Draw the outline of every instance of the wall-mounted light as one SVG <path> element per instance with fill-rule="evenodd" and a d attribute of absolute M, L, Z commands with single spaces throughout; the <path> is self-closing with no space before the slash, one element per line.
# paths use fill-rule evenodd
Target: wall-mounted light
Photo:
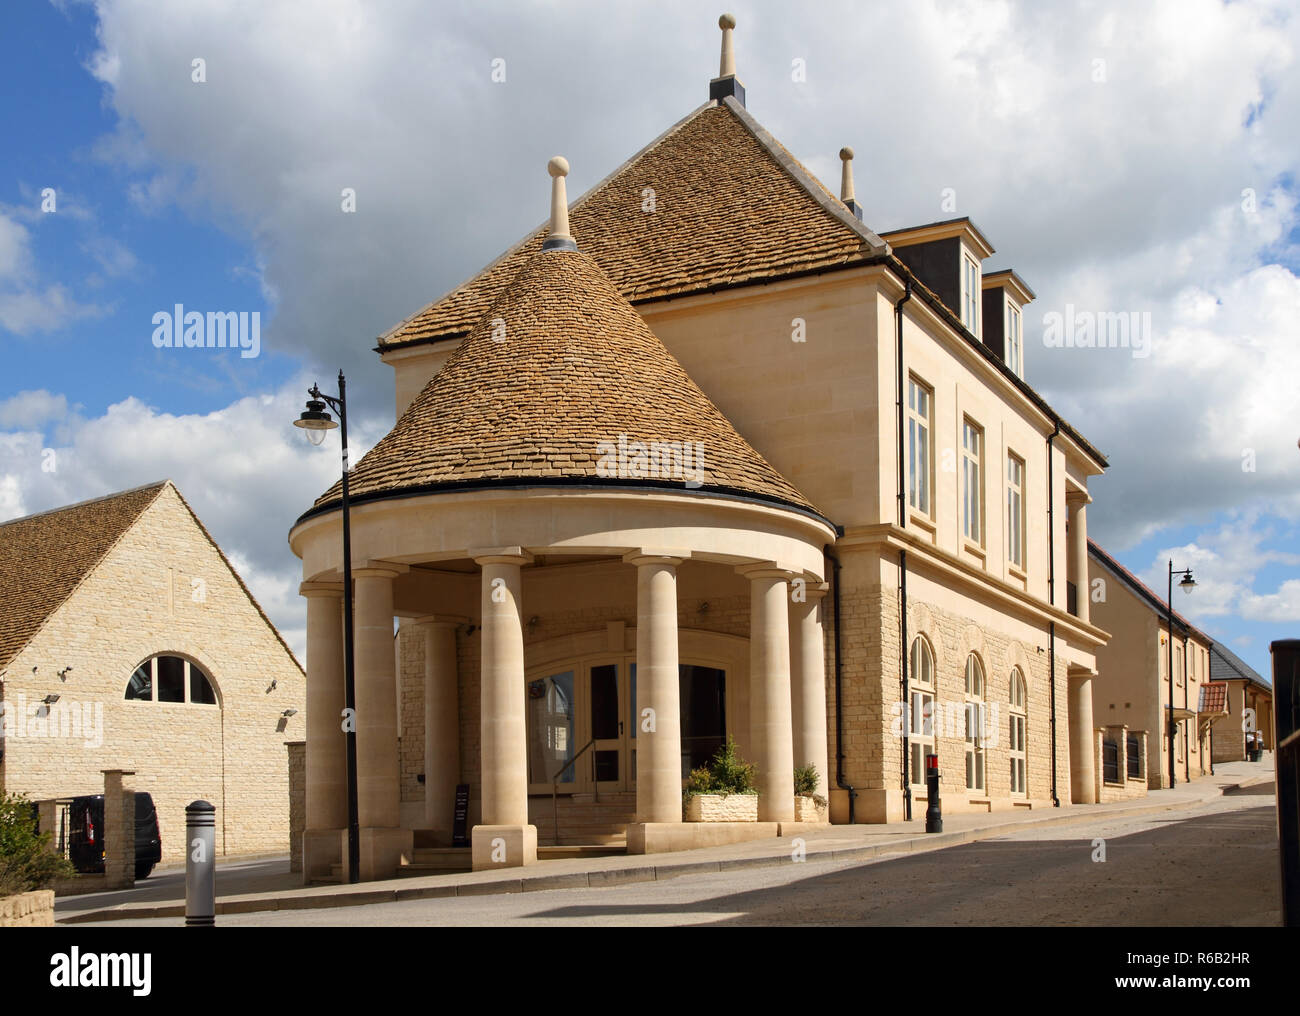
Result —
<path fill-rule="evenodd" d="M 51 693 L 45 696 L 41 701 L 44 704 L 48 706 L 54 704 L 60 700 L 60 695 Z"/>
<path fill-rule="evenodd" d="M 291 708 L 284 710 L 281 714 L 281 716 L 286 718 L 291 717 L 297 714 L 298 710 L 295 708 Z"/>
<path fill-rule="evenodd" d="M 709 601 L 701 601 L 698 609 L 699 613 L 703 614 L 708 612 L 710 608 Z"/>
<path fill-rule="evenodd" d="M 540 622 L 540 618 L 536 615 L 529 617 L 527 622 L 527 626 L 530 630 L 537 626 Z"/>
<path fill-rule="evenodd" d="M 68 674 L 73 670 L 73 666 L 67 666 L 57 672 L 61 682 L 66 682 Z"/>
<path fill-rule="evenodd" d="M 271 683 L 266 690 L 266 693 L 269 694 L 277 689 L 278 685 L 278 678 L 273 678 Z"/>

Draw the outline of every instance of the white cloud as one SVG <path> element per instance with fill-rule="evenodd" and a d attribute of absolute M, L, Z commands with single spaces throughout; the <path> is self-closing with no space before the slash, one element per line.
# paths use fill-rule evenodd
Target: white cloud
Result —
<path fill-rule="evenodd" d="M 37 277 L 31 246 L 31 234 L 27 228 L 5 211 L 0 210 L 0 327 L 18 335 L 55 330 L 73 321 L 102 314 L 104 310 L 96 305 L 79 303 L 65 285 L 44 283 Z"/>
<path fill-rule="evenodd" d="M 297 592 L 301 567 L 287 546 L 287 534 L 294 520 L 340 475 L 337 443 L 313 448 L 290 423 L 302 409 L 307 382 L 297 378 L 277 392 L 243 398 L 215 412 L 200 414 L 163 414 L 134 396 L 108 407 L 101 417 L 84 419 L 67 410 L 65 396 L 31 391 L 0 403 L 0 419 L 16 417 L 23 430 L 0 431 L 0 520 L 56 507 L 170 477 L 237 568 L 259 602 L 301 658 L 305 648 L 305 610 Z M 384 421 L 350 419 L 350 443 L 359 456 L 387 429 Z M 65 441 L 53 446 L 53 471 L 41 422 L 68 435 Z"/>

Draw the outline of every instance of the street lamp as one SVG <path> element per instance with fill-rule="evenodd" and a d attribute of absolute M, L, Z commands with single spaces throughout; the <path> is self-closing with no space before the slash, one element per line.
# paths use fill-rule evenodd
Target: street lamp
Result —
<path fill-rule="evenodd" d="M 345 707 L 348 721 L 345 725 L 346 767 L 348 802 L 348 879 L 350 883 L 358 883 L 360 862 L 358 785 L 357 770 L 354 644 L 348 473 L 349 469 L 346 414 L 346 386 L 344 374 L 340 369 L 338 376 L 339 398 L 324 395 L 314 383 L 310 391 L 306 409 L 293 424 L 305 430 L 312 444 L 320 446 L 327 430 L 341 427 L 343 569 L 345 661 Z M 339 414 L 339 420 L 337 424 L 325 408 L 327 404 Z"/>
<path fill-rule="evenodd" d="M 1176 725 L 1173 715 L 1174 706 L 1172 656 L 1173 641 L 1172 630 L 1173 619 L 1172 600 L 1173 576 L 1176 573 L 1171 559 L 1168 564 L 1167 618 L 1168 628 L 1167 668 L 1168 672 L 1169 711 L 1168 718 L 1169 766 L 1170 788 L 1176 784 L 1175 765 L 1175 747 Z M 1178 586 L 1189 594 L 1196 584 L 1190 568 L 1177 571 L 1183 576 Z"/>

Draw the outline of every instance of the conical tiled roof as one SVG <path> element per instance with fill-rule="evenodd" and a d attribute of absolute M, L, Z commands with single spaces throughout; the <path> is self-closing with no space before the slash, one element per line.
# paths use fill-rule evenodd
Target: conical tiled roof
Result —
<path fill-rule="evenodd" d="M 732 98 L 706 104 L 666 132 L 573 204 L 569 211 L 573 233 L 629 302 L 700 292 L 722 286 L 771 280 L 796 273 L 846 265 L 881 256 L 887 247 Z M 381 337 L 381 349 L 465 334 L 541 246 L 548 231 L 543 226 L 480 273 Z"/>
<path fill-rule="evenodd" d="M 406 491 L 500 484 L 570 483 L 646 486 L 740 494 L 815 512 L 810 502 L 753 449 L 689 376 L 586 252 L 558 250 L 533 254 L 389 432 L 350 472 L 350 493 L 358 499 Z M 658 467 L 651 458 L 638 459 L 636 444 L 662 443 Z M 317 507 L 339 500 L 341 490 L 337 484 L 317 501 Z"/>

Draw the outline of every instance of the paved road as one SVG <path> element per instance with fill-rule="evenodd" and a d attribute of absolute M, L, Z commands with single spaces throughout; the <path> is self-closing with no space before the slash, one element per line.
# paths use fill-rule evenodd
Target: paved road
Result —
<path fill-rule="evenodd" d="M 621 887 L 416 901 L 356 907 L 224 916 L 217 919 L 221 926 L 467 926 L 866 925 L 1280 925 L 1276 828 L 1272 784 L 1265 784 L 1188 810 L 1020 831 L 1008 836 L 927 853 L 863 862 L 815 863 L 685 876 L 662 882 L 629 884 Z M 143 926 L 177 925 L 178 918 L 131 922 Z M 1095 860 L 1099 840 L 1104 840 L 1105 861 Z"/>

